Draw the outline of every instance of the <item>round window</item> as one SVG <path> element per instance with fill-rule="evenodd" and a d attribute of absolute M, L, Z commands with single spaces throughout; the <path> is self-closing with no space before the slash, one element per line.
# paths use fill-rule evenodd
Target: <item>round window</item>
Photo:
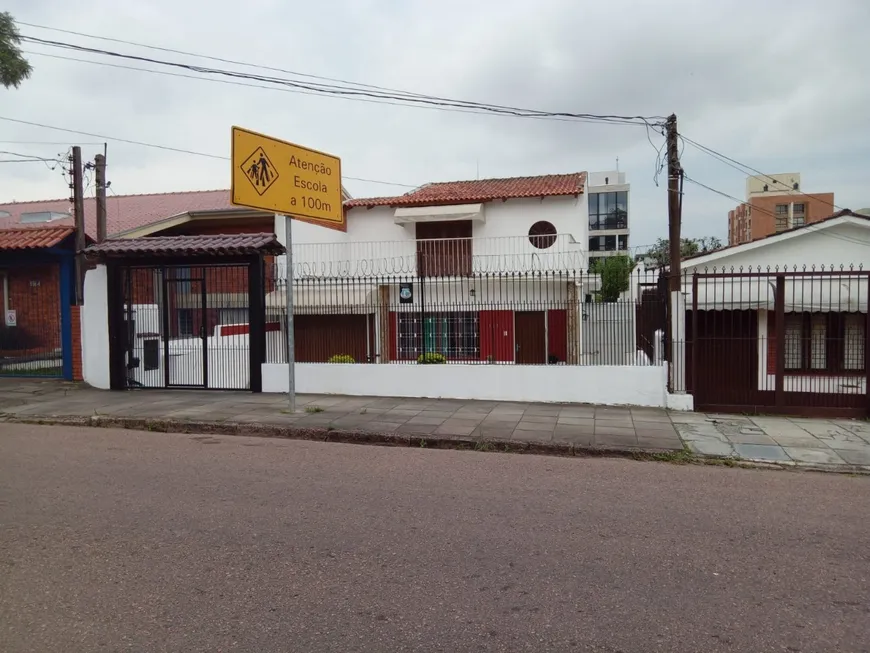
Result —
<path fill-rule="evenodd" d="M 538 249 L 546 249 L 551 247 L 555 244 L 557 236 L 557 231 L 554 225 L 547 221 L 538 221 L 531 226 L 529 230 L 528 235 L 531 244 Z"/>

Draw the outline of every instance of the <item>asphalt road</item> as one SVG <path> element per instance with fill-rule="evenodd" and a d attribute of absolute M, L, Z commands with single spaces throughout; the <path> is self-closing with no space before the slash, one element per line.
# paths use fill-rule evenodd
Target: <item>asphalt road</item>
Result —
<path fill-rule="evenodd" d="M 401 449 L 234 437 L 211 437 L 0 424 L 0 651 L 157 651 L 346 652 L 359 651 L 604 651 L 608 652 L 701 651 L 866 651 L 870 646 L 870 478 L 673 465 L 622 460 L 580 460 L 487 453 Z"/>

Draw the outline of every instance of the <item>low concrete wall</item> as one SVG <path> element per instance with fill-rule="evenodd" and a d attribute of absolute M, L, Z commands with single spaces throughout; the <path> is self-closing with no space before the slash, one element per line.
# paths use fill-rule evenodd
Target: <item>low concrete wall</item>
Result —
<path fill-rule="evenodd" d="M 664 407 L 666 394 L 664 366 L 542 366 L 445 364 L 441 365 L 392 364 L 388 365 L 300 363 L 296 365 L 296 388 L 298 393 L 370 396 L 417 397 L 535 402 L 582 403 Z M 287 364 L 263 364 L 263 392 L 288 392 Z"/>

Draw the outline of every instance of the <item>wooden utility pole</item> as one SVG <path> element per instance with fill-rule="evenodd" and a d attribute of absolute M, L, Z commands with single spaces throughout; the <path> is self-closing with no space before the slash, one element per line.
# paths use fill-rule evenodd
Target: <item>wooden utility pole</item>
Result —
<path fill-rule="evenodd" d="M 80 146 L 73 146 L 72 151 L 72 168 L 71 172 L 72 178 L 74 215 L 75 225 L 75 240 L 76 256 L 75 260 L 76 294 L 76 303 L 79 305 L 83 304 L 84 260 L 82 255 L 86 245 L 85 234 L 84 198 L 83 183 L 83 174 L 81 152 Z"/>
<path fill-rule="evenodd" d="M 668 212 L 669 234 L 669 290 L 672 292 L 681 290 L 681 201 L 680 189 L 681 167 L 679 158 L 678 143 L 677 121 L 676 114 L 668 116 L 665 126 L 666 132 L 667 164 L 668 172 Z"/>
<path fill-rule="evenodd" d="M 97 242 L 100 243 L 106 239 L 107 235 L 106 191 L 106 157 L 102 154 L 97 154 L 94 159 L 95 165 L 96 205 L 96 224 Z"/>

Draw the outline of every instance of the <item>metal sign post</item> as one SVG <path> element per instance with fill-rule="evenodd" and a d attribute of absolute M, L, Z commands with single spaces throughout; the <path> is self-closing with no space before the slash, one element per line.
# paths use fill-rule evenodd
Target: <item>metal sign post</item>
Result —
<path fill-rule="evenodd" d="M 285 276 L 286 280 L 286 303 L 287 317 L 286 321 L 287 335 L 288 386 L 289 412 L 295 414 L 296 406 L 295 375 L 295 345 L 294 322 L 293 271 L 292 242 L 292 218 L 288 215 L 284 215 L 285 229 L 285 238 L 286 256 L 285 260 L 286 270 Z"/>

